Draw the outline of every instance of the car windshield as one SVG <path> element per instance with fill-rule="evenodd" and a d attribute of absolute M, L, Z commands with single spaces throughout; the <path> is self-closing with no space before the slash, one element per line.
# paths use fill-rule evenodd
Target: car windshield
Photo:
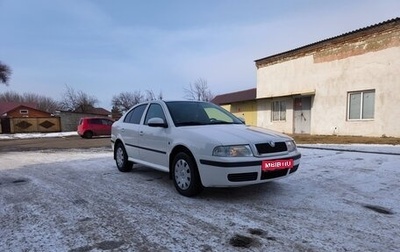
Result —
<path fill-rule="evenodd" d="M 173 121 L 176 127 L 183 126 L 201 125 L 220 124 L 243 124 L 241 121 L 229 112 L 214 104 L 205 102 L 179 101 L 180 102 L 165 102 L 168 108 L 171 115 Z"/>

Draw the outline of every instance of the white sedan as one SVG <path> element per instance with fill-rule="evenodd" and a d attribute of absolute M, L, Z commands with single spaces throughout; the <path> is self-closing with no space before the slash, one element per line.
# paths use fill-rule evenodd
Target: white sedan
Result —
<path fill-rule="evenodd" d="M 131 171 L 133 164 L 136 163 L 169 173 L 178 192 L 185 196 L 194 196 L 201 192 L 204 187 L 221 187 L 242 186 L 266 182 L 292 174 L 298 169 L 301 155 L 297 149 L 294 141 L 290 137 L 270 130 L 246 126 L 241 120 L 222 108 L 212 103 L 193 101 L 149 101 L 134 106 L 117 121 L 112 126 L 111 141 L 117 168 L 123 172 Z"/>

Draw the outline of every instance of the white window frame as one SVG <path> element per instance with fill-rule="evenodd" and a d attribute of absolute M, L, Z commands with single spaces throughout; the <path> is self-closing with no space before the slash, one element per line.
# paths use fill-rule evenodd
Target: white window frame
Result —
<path fill-rule="evenodd" d="M 19 112 L 20 114 L 25 115 L 29 114 L 29 111 L 26 109 L 21 109 Z"/>
<path fill-rule="evenodd" d="M 287 111 L 286 107 L 287 103 L 286 100 L 273 100 L 271 103 L 271 121 L 273 122 L 277 122 L 286 121 L 286 111 Z M 278 110 L 274 110 L 275 106 L 276 103 L 278 107 Z M 274 112 L 278 112 L 277 117 L 276 119 Z M 284 105 L 284 109 L 282 109 L 282 105 Z"/>
<path fill-rule="evenodd" d="M 350 121 L 370 120 L 374 120 L 375 116 L 375 89 L 369 89 L 371 90 L 354 91 L 348 92 L 347 99 L 347 120 Z M 374 97 L 373 96 L 373 100 L 372 117 L 365 117 L 364 114 L 365 114 L 364 107 L 364 95 L 369 93 L 373 93 Z M 359 107 L 358 115 L 360 115 L 356 118 L 351 118 L 351 106 L 352 104 L 351 99 L 352 95 L 360 95 L 360 99 L 359 104 L 357 104 Z"/>

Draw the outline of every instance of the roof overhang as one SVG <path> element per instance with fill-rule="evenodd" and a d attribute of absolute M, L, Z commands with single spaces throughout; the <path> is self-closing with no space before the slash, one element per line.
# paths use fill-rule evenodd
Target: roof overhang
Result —
<path fill-rule="evenodd" d="M 297 97 L 310 96 L 314 96 L 316 92 L 315 89 L 313 90 L 306 90 L 297 92 L 293 92 L 281 94 L 274 94 L 256 98 L 257 100 L 264 99 L 282 98 L 285 97 Z"/>

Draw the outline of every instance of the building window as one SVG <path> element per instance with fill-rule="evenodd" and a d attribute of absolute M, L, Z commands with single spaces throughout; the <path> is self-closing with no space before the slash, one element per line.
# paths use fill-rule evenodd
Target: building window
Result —
<path fill-rule="evenodd" d="M 21 112 L 19 113 L 25 115 L 29 113 L 28 110 L 22 110 L 18 111 Z"/>
<path fill-rule="evenodd" d="M 368 91 L 349 92 L 348 95 L 348 120 L 357 120 L 370 119 L 374 119 L 375 96 L 375 90 L 366 90 Z"/>
<path fill-rule="evenodd" d="M 286 119 L 286 101 L 273 101 L 272 104 L 272 121 L 285 121 Z"/>

